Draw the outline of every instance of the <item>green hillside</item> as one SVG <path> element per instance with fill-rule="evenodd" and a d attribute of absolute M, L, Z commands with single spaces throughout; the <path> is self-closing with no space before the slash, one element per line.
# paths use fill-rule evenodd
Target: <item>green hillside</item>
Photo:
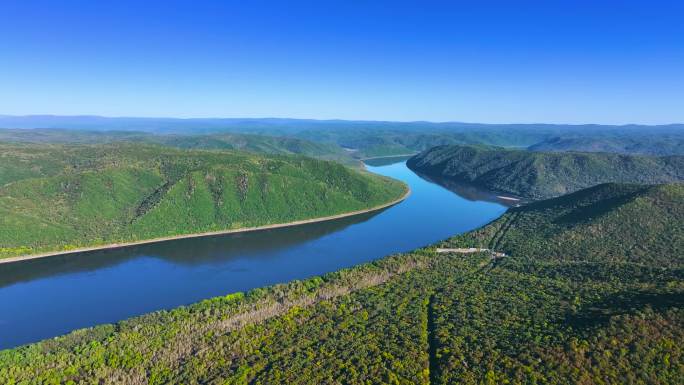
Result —
<path fill-rule="evenodd" d="M 283 137 L 243 134 L 217 134 L 213 135 L 180 135 L 150 136 L 147 141 L 175 147 L 190 149 L 231 149 L 268 154 L 294 154 L 329 160 L 334 160 L 344 163 L 358 165 L 358 161 L 354 160 L 344 149 L 336 145 L 328 143 L 319 143 L 291 137 Z"/>
<path fill-rule="evenodd" d="M 682 258 L 684 185 L 642 186 L 608 184 L 587 189 L 574 194 L 517 208 L 484 228 L 440 243 L 439 248 L 431 247 L 305 280 L 219 297 L 174 310 L 157 312 L 118 323 L 77 331 L 65 336 L 0 353 L 0 383 L 201 384 L 502 384 L 653 384 L 679 384 L 684 376 L 684 263 Z M 485 251 L 467 254 L 442 249 L 488 245 L 503 256 Z M 602 244 L 619 233 L 615 242 Z"/>
<path fill-rule="evenodd" d="M 117 142 L 131 142 L 157 144 L 187 149 L 239 150 L 261 154 L 302 155 L 321 159 L 337 161 L 344 164 L 355 166 L 359 166 L 359 162 L 352 157 L 349 152 L 332 143 L 320 143 L 292 137 L 272 136 L 248 134 L 230 133 L 199 135 L 162 135 L 145 132 L 129 131 L 98 131 L 51 129 L 6 129 L 0 128 L 0 142 L 47 144 L 101 144 Z"/>
<path fill-rule="evenodd" d="M 529 199 L 540 199 L 558 196 L 603 183 L 611 182 L 651 184 L 674 182 L 684 180 L 684 156 L 654 157 L 603 153 L 557 152 L 537 152 L 481 146 L 439 146 L 423 152 L 410 159 L 407 163 L 412 170 L 429 175 L 435 175 L 476 184 L 488 189 L 512 194 Z"/>
<path fill-rule="evenodd" d="M 396 199 L 404 193 L 406 187 L 401 183 L 347 168 L 337 163 L 292 156 L 259 156 L 233 151 L 189 151 L 151 145 L 117 143 L 105 145 L 70 145 L 0 144 L 0 257 L 59 250 L 160 237 L 280 223 L 338 214 L 373 207 Z"/>
<path fill-rule="evenodd" d="M 576 260 L 617 262 L 646 264 L 651 266 L 680 267 L 684 264 L 684 184 L 643 185 L 610 183 L 600 185 L 557 198 L 536 202 L 523 206 L 509 209 L 501 218 L 486 227 L 450 241 L 451 245 L 458 239 L 463 239 L 462 245 L 470 245 L 504 251 L 511 254 L 522 255 L 538 260 L 557 261 L 572 261 Z"/>

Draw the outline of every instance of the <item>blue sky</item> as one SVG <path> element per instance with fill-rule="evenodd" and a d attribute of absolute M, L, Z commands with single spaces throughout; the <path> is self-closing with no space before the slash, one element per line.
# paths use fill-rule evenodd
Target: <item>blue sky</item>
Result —
<path fill-rule="evenodd" d="M 661 123 L 684 122 L 684 2 L 678 1 L 358 1 L 55 1 L 7 0 L 0 1 L 0 114 L 94 114 L 112 116 L 227 117 L 274 117 L 493 122 L 606 123 Z"/>

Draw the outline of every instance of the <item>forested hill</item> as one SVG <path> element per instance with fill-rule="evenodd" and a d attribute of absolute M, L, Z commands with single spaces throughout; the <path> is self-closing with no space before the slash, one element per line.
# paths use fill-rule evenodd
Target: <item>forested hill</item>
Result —
<path fill-rule="evenodd" d="M 656 157 L 602 153 L 561 152 L 538 152 L 482 146 L 463 146 L 456 145 L 435 147 L 411 158 L 407 163 L 412 170 L 429 175 L 435 175 L 476 184 L 488 189 L 513 194 L 530 199 L 540 199 L 558 196 L 606 182 L 635 183 L 651 184 L 672 182 L 684 180 L 684 156 L 672 156 Z"/>
<path fill-rule="evenodd" d="M 102 144 L 118 142 L 133 142 L 163 145 L 187 149 L 239 150 L 262 154 L 295 155 L 300 155 L 329 160 L 334 160 L 347 165 L 360 166 L 359 161 L 352 158 L 351 154 L 339 146 L 332 143 L 322 143 L 291 137 L 273 136 L 233 133 L 225 133 L 201 135 L 157 135 L 152 133 L 136 131 L 97 131 L 54 129 L 6 129 L 0 128 L 0 142 L 44 144 Z"/>
<path fill-rule="evenodd" d="M 547 262 L 580 261 L 633 263 L 653 266 L 684 268 L 684 184 L 680 183 L 656 185 L 643 185 L 606 183 L 560 197 L 531 203 L 523 206 L 509 209 L 502 217 L 485 227 L 460 237 L 456 237 L 448 242 L 451 246 L 458 244 L 499 250 L 510 254 Z"/>
<path fill-rule="evenodd" d="M 259 156 L 241 152 L 184 150 L 158 146 L 117 143 L 106 145 L 66 145 L 0 144 L 0 257 L 61 250 L 169 236 L 281 223 L 339 214 L 373 207 L 395 200 L 404 194 L 406 187 L 399 182 L 347 168 L 337 163 L 293 156 Z"/>

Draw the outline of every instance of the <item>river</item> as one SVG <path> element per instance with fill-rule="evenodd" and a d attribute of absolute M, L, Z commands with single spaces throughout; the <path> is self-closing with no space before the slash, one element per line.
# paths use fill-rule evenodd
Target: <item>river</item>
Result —
<path fill-rule="evenodd" d="M 175 240 L 167 242 L 39 259 L 0 265 L 0 350 L 63 334 L 75 329 L 116 321 L 156 310 L 176 307 L 210 297 L 313 276 L 376 259 L 390 254 L 408 251 L 483 225 L 498 217 L 506 210 L 505 203 L 494 195 L 469 186 L 450 185 L 447 189 L 415 174 L 407 168 L 403 158 L 367 161 L 369 171 L 404 181 L 412 188 L 412 194 L 398 205 L 377 212 L 325 222 L 247 233 Z"/>

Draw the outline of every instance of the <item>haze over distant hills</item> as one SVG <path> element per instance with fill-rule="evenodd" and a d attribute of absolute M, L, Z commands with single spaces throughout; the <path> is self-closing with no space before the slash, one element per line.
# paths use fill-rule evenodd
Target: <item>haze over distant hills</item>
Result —
<path fill-rule="evenodd" d="M 202 118 L 193 119 L 39 115 L 25 116 L 0 115 L 0 128 L 15 129 L 65 129 L 91 132 L 91 140 L 96 142 L 118 140 L 129 131 L 159 135 L 198 135 L 234 133 L 263 135 L 294 138 L 320 143 L 333 144 L 346 149 L 347 154 L 358 158 L 416 153 L 438 145 L 457 144 L 484 144 L 511 147 L 529 147 L 546 150 L 563 150 L 604 151 L 617 148 L 621 152 L 667 155 L 684 153 L 684 124 L 657 125 L 653 126 L 639 125 L 600 125 L 532 124 L 492 124 L 453 122 L 409 122 L 326 120 L 270 118 Z M 663 146 L 657 138 L 667 138 L 667 145 Z M 23 134 L 14 131 L 13 135 L 15 140 Z M 337 148 L 332 151 L 340 153 L 343 149 Z"/>
<path fill-rule="evenodd" d="M 326 127 L 331 128 L 340 127 L 373 129 L 386 128 L 411 130 L 419 128 L 428 129 L 439 129 L 448 131 L 516 128 L 520 129 L 555 130 L 636 130 L 640 129 L 673 130 L 684 129 L 684 123 L 676 123 L 664 125 L 646 125 L 638 124 L 616 125 L 529 123 L 496 124 L 464 122 L 400 121 L 354 120 L 328 119 L 330 120 L 285 118 L 180 118 L 158 117 L 109 117 L 93 115 L 0 115 L 0 127 L 7 128 L 62 128 L 100 130 L 132 130 L 170 132 L 181 132 L 192 129 L 195 133 L 204 132 L 212 132 L 232 129 L 253 130 L 272 129 L 276 128 L 294 132 Z"/>
<path fill-rule="evenodd" d="M 609 152 L 625 154 L 664 155 L 671 155 L 684 154 L 684 140 L 682 140 L 683 133 L 679 132 L 668 133 L 668 132 L 659 133 L 655 135 L 646 130 L 643 132 L 637 132 L 626 135 L 597 135 L 585 136 L 576 134 L 551 138 L 528 147 L 529 150 L 536 151 L 572 151 L 595 152 Z"/>

